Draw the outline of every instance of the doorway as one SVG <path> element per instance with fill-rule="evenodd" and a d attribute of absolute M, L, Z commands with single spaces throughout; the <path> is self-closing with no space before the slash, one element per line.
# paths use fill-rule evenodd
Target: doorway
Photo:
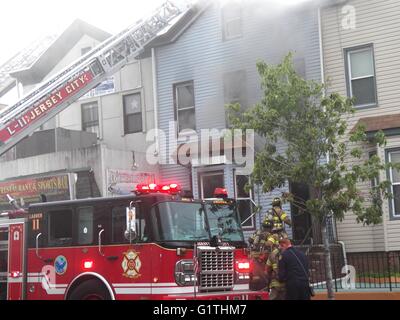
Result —
<path fill-rule="evenodd" d="M 309 188 L 306 184 L 300 183 L 296 183 L 290 182 L 290 191 L 294 197 L 294 203 L 291 203 L 292 223 L 293 237 L 294 243 L 298 245 L 307 244 L 311 244 L 311 240 L 313 237 L 312 223 L 312 219 L 310 213 L 306 211 L 304 202 L 310 199 L 310 192 Z"/>

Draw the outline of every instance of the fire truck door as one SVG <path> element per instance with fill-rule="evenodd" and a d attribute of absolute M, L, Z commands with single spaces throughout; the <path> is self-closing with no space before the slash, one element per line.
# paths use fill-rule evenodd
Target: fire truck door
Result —
<path fill-rule="evenodd" d="M 8 221 L 0 224 L 1 239 L 0 243 L 0 256 L 1 254 L 0 271 L 0 295 L 1 299 L 16 300 L 22 300 L 23 298 L 24 282 L 23 284 L 24 276 L 24 251 L 25 247 L 24 234 L 24 220 L 13 220 L 12 222 Z"/>
<path fill-rule="evenodd" d="M 6 300 L 7 298 L 7 284 L 8 262 L 8 226 L 1 225 L 0 228 L 0 300 Z"/>

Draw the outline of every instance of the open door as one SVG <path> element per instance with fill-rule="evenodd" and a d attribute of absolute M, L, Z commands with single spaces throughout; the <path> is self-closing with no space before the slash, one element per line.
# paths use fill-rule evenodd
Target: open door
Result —
<path fill-rule="evenodd" d="M 10 220 L 0 221 L 0 299 L 5 300 L 22 300 L 24 297 L 24 274 L 25 230 L 24 220 L 20 219 L 16 220 Z"/>

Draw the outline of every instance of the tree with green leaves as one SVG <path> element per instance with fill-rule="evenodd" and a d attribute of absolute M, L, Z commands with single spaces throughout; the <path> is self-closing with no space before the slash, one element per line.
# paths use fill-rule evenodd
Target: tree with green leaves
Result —
<path fill-rule="evenodd" d="M 378 132 L 372 140 L 368 139 L 364 127 L 360 125 L 350 131 L 345 120 L 355 112 L 352 100 L 337 93 L 326 95 L 327 89 L 325 84 L 303 79 L 295 70 L 290 52 L 279 65 L 269 65 L 264 62 L 257 62 L 257 68 L 261 78 L 261 84 L 264 94 L 260 102 L 244 111 L 236 104 L 228 106 L 232 128 L 253 129 L 258 136 L 262 138 L 263 147 L 256 153 L 252 181 L 262 186 L 264 192 L 269 192 L 276 188 L 284 186 L 288 181 L 295 183 L 304 183 L 310 187 L 310 199 L 302 203 L 306 209 L 321 226 L 327 281 L 328 299 L 334 299 L 332 270 L 330 255 L 330 245 L 327 232 L 327 218 L 332 217 L 340 221 L 343 220 L 346 212 L 353 212 L 357 218 L 357 222 L 367 225 L 380 223 L 382 215 L 382 199 L 391 197 L 389 191 L 390 181 L 379 181 L 380 172 L 396 165 L 382 162 L 378 156 L 366 157 L 362 149 L 363 143 L 373 143 L 383 147 L 386 142 L 383 132 Z M 378 182 L 370 189 L 369 196 L 362 192 L 361 185 L 374 180 Z M 283 142 L 284 148 L 280 148 Z"/>

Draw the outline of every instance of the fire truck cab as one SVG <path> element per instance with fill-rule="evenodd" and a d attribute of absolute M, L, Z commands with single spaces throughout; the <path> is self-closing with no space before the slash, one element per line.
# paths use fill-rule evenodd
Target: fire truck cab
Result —
<path fill-rule="evenodd" d="M 228 199 L 199 200 L 185 199 L 180 196 L 176 183 L 167 186 L 147 185 L 138 185 L 135 195 L 107 198 L 95 198 L 55 202 L 47 202 L 30 205 L 28 209 L 4 214 L 0 221 L 0 298 L 12 300 L 25 299 L 43 300 L 62 299 L 214 299 L 268 299 L 268 292 L 249 291 L 251 263 L 247 256 L 246 247 L 235 202 Z"/>

